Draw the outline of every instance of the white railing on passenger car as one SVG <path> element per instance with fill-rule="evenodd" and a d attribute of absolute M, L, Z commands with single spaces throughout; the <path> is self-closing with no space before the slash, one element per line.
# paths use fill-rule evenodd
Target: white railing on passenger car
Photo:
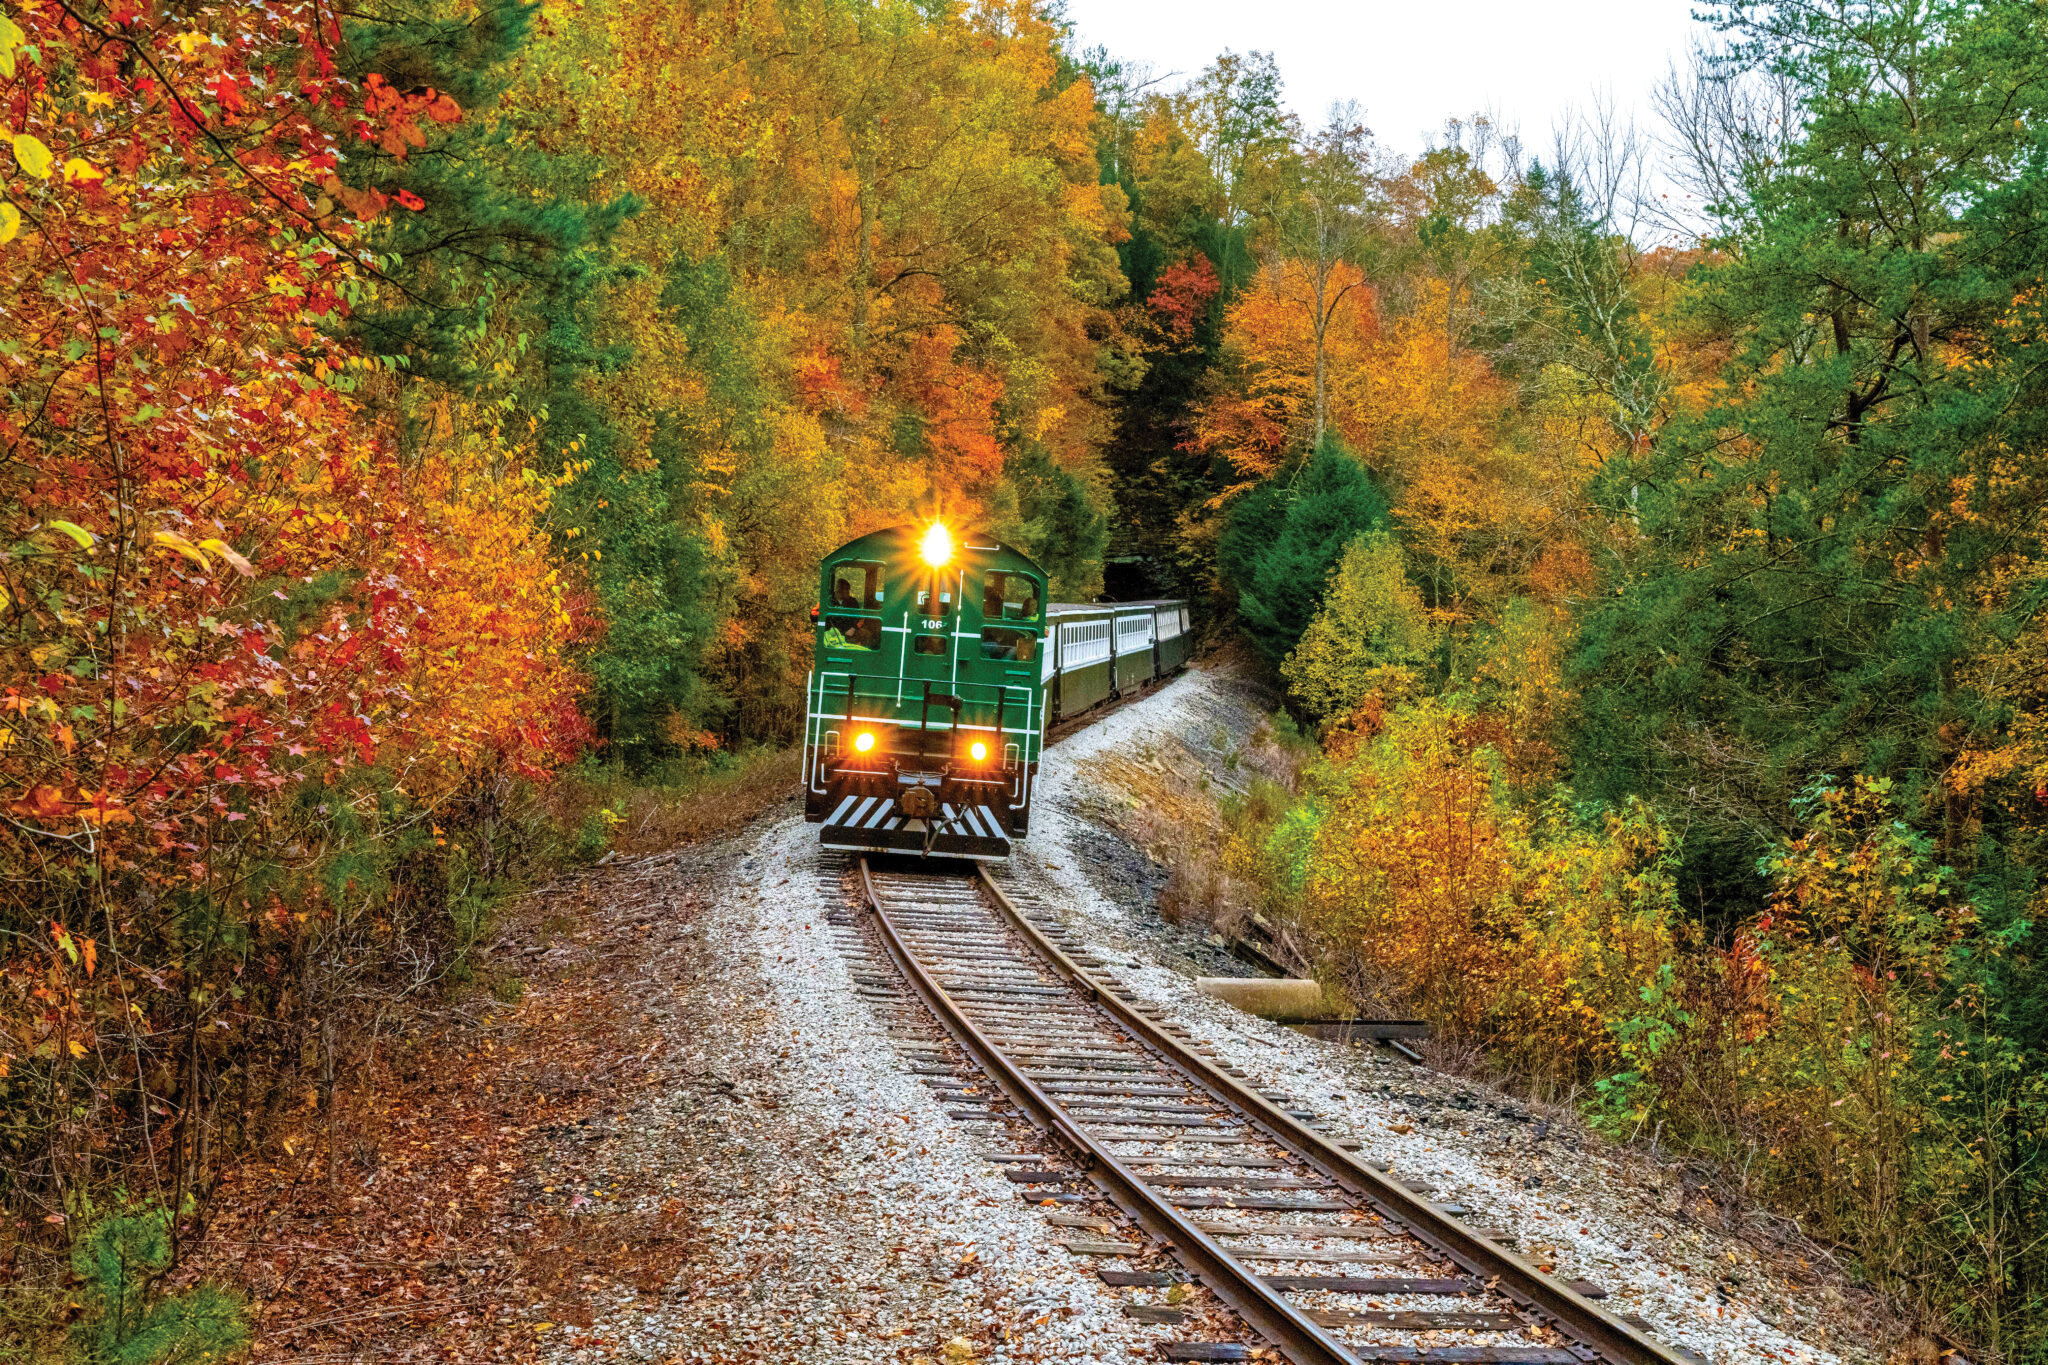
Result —
<path fill-rule="evenodd" d="M 1060 670 L 1067 672 L 1096 663 L 1106 661 L 1111 657 L 1110 623 L 1106 620 L 1063 624 L 1061 628 L 1060 653 Z"/>

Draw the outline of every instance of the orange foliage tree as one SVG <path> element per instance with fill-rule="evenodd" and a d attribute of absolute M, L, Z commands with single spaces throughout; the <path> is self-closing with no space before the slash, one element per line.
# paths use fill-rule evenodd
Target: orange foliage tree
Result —
<path fill-rule="evenodd" d="M 1299 301 L 1317 294 L 1309 267 L 1283 257 L 1272 261 L 1226 311 L 1222 360 L 1213 393 L 1196 408 L 1190 441 L 1199 448 L 1226 459 L 1245 485 L 1270 477 L 1307 446 L 1313 436 L 1317 340 L 1315 320 Z M 1331 270 L 1322 292 L 1335 300 L 1322 332 L 1336 430 L 1348 443 L 1356 437 L 1356 387 L 1368 371 L 1380 335 L 1375 296 L 1354 265 L 1340 263 Z"/>
<path fill-rule="evenodd" d="M 1591 570 L 1580 545 L 1579 494 L 1595 466 L 1523 422 L 1515 394 L 1482 355 L 1458 348 L 1440 324 L 1448 285 L 1426 281 L 1416 310 L 1388 319 L 1377 313 L 1378 297 L 1347 263 L 1332 268 L 1323 294 L 1340 299 L 1323 336 L 1330 418 L 1336 432 L 1388 491 L 1406 548 L 1432 609 L 1446 620 L 1491 619 L 1517 594 L 1556 601 L 1582 590 Z M 1272 476 L 1304 448 L 1314 424 L 1316 337 L 1311 317 L 1299 302 L 1313 292 L 1308 266 L 1281 258 L 1233 303 L 1227 314 L 1224 361 L 1215 390 L 1197 409 L 1191 441 L 1229 461 L 1245 487 Z"/>

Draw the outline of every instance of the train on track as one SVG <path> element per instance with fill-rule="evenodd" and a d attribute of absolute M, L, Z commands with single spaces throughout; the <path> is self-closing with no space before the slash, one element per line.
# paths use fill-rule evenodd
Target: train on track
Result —
<path fill-rule="evenodd" d="M 834 550 L 822 562 L 803 758 L 807 820 L 820 825 L 825 848 L 1001 860 L 1026 833 L 1041 753 L 1049 727 L 1182 668 L 1192 642 L 1187 604 L 1178 600 L 1101 604 L 1049 603 L 1049 577 L 1029 557 L 991 537 L 934 523 L 924 528 L 900 526 L 864 535 Z"/>

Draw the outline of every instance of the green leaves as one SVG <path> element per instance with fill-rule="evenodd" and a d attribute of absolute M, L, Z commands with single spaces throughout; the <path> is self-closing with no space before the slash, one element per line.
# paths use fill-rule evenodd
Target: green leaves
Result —
<path fill-rule="evenodd" d="M 2013 126 L 2048 114 L 2048 45 L 2017 45 L 2014 26 L 2042 36 L 2034 7 L 1873 6 L 1844 10 L 1747 9 L 1737 31 L 1800 84 L 1809 121 L 1781 164 L 1754 172 L 1727 262 L 1698 275 L 1700 321 L 1732 330 L 1738 348 L 1720 401 L 1663 429 L 1647 458 L 1615 459 L 1600 480 L 1600 502 L 1628 512 L 1626 575 L 1587 622 L 1584 667 L 1597 727 L 1581 755 L 1588 786 L 1607 792 L 1656 786 L 1709 793 L 1692 847 L 1750 845 L 1815 773 L 1892 773 L 1908 787 L 1907 807 L 1940 802 L 1936 774 L 1956 763 L 1965 736 L 1991 720 L 1991 710 L 1960 681 L 1976 641 L 2012 636 L 2025 609 L 1996 590 L 1999 557 L 2041 546 L 2039 467 L 2006 469 L 2005 451 L 2037 448 L 2043 424 L 2036 370 L 1998 319 L 2036 287 L 2048 255 L 2035 215 L 2048 189 L 2048 168 Z"/>
<path fill-rule="evenodd" d="M 86 1313 L 68 1333 L 78 1358 L 99 1365 L 190 1365 L 233 1358 L 248 1348 L 253 1336 L 242 1303 L 218 1286 L 203 1282 L 177 1294 L 153 1295 L 149 1285 L 172 1264 L 169 1211 L 155 1208 L 141 1213 L 104 1217 L 75 1244 L 71 1266 L 82 1282 Z"/>

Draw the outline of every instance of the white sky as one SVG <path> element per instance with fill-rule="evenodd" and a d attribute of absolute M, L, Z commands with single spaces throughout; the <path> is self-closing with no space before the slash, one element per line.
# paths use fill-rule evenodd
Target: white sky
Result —
<path fill-rule="evenodd" d="M 1284 80 L 1286 101 L 1311 125 L 1319 124 L 1333 100 L 1356 99 L 1382 147 L 1413 156 L 1449 117 L 1491 110 L 1519 129 L 1525 149 L 1538 155 L 1549 146 L 1552 123 L 1570 106 L 1584 107 L 1596 92 L 1605 92 L 1647 132 L 1658 125 L 1648 94 L 1702 26 L 1691 19 L 1692 0 L 1306 0 L 1066 0 L 1079 48 L 1105 45 L 1113 56 L 1152 63 L 1154 74 L 1192 77 L 1224 49 L 1272 51 Z"/>

